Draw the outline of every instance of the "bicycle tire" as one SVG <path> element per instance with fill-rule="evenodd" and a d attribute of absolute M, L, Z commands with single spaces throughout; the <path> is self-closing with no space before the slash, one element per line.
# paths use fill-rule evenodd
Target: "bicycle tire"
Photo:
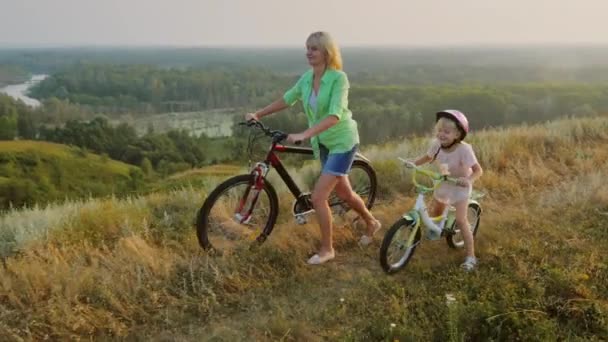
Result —
<path fill-rule="evenodd" d="M 395 273 L 405 267 L 411 259 L 421 239 L 421 227 L 413 220 L 402 217 L 391 226 L 385 235 L 383 239 L 379 254 L 380 263 L 384 271 L 389 274 Z M 396 242 L 398 233 L 406 233 L 405 239 L 400 239 L 401 241 L 405 240 L 406 245 L 408 240 L 412 239 L 410 247 L 404 246 L 398 246 L 400 251 L 404 247 L 408 247 L 402 254 L 397 262 L 393 262 L 390 249 L 393 243 Z"/>
<path fill-rule="evenodd" d="M 469 203 L 467 209 L 467 215 L 473 213 L 476 218 L 474 223 L 472 223 L 469 217 L 469 222 L 472 226 L 472 231 L 474 238 L 476 235 L 479 227 L 481 216 L 481 208 L 479 204 L 475 203 Z M 464 248 L 464 241 L 461 235 L 457 233 L 453 233 L 455 234 L 450 234 L 446 236 L 446 241 L 449 247 L 456 249 Z M 459 232 L 456 228 L 454 231 Z M 454 220 L 454 225 L 456 224 Z"/>
<path fill-rule="evenodd" d="M 349 180 L 354 192 L 358 194 L 363 199 L 365 204 L 368 209 L 372 208 L 375 202 L 377 189 L 377 175 L 373 167 L 367 162 L 363 160 L 357 159 L 354 161 L 349 174 Z M 351 209 L 345 202 L 338 198 L 336 194 L 332 193 L 328 201 L 333 212 L 337 212 L 340 207 L 342 212 L 347 212 Z M 362 170 L 369 184 L 364 183 L 360 185 L 356 177 L 359 175 L 358 170 Z"/>
<path fill-rule="evenodd" d="M 198 213 L 196 222 L 197 238 L 200 246 L 205 250 L 214 250 L 219 251 L 219 248 L 213 244 L 209 237 L 210 229 L 210 213 L 222 196 L 230 190 L 240 185 L 251 187 L 254 177 L 250 174 L 243 174 L 227 179 L 216 187 L 207 197 Z M 255 241 L 259 244 L 263 243 L 272 231 L 276 222 L 278 216 L 279 206 L 278 197 L 274 188 L 268 180 L 264 180 L 264 185 L 261 193 L 267 194 L 269 208 L 268 217 Z M 230 220 L 226 220 L 225 223 L 243 225 L 230 217 Z"/>

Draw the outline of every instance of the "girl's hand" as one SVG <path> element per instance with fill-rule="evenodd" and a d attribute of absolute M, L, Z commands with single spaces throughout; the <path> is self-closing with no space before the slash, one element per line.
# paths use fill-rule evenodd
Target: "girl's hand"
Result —
<path fill-rule="evenodd" d="M 472 185 L 472 183 L 470 179 L 466 177 L 462 177 L 457 179 L 457 185 L 461 186 L 462 187 L 468 187 Z"/>
<path fill-rule="evenodd" d="M 297 133 L 295 134 L 290 134 L 287 136 L 287 140 L 289 143 L 293 143 L 297 144 L 302 141 L 307 139 L 306 135 L 303 133 Z"/>
<path fill-rule="evenodd" d="M 248 121 L 252 120 L 257 121 L 259 121 L 259 119 L 255 113 L 246 113 L 245 116 L 245 120 Z"/>

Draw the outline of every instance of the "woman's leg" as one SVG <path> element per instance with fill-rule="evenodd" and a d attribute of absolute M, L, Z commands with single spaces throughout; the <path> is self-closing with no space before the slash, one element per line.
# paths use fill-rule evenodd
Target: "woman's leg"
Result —
<path fill-rule="evenodd" d="M 348 176 L 342 176 L 338 178 L 338 180 L 335 189 L 336 194 L 339 198 L 347 203 L 351 208 L 357 212 L 362 219 L 366 222 L 367 226 L 367 235 L 372 236 L 375 230 L 378 226 L 378 222 L 375 218 L 370 212 L 362 199 L 358 194 L 353 191 Z"/>
<path fill-rule="evenodd" d="M 339 177 L 329 174 L 322 174 L 319 178 L 312 193 L 311 199 L 314 207 L 321 233 L 321 247 L 318 254 L 321 258 L 328 254 L 333 252 L 332 222 L 332 218 L 328 202 L 329 195 L 336 185 Z"/>

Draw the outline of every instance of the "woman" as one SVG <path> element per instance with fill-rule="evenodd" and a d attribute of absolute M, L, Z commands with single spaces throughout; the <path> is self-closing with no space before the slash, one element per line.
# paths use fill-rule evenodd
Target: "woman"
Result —
<path fill-rule="evenodd" d="M 346 75 L 342 70 L 342 63 L 340 51 L 328 33 L 324 32 L 314 32 L 306 40 L 306 56 L 311 67 L 283 97 L 257 112 L 246 114 L 246 120 L 258 120 L 265 116 L 282 110 L 292 105 L 299 100 L 303 103 L 304 110 L 308 118 L 309 128 L 298 134 L 289 134 L 287 141 L 291 143 L 310 139 L 315 157 L 321 159 L 322 171 L 312 193 L 312 201 L 321 230 L 321 246 L 318 252 L 308 260 L 308 264 L 321 264 L 335 257 L 332 235 L 332 218 L 328 202 L 328 198 L 332 190 L 364 219 L 367 225 L 367 233 L 361 237 L 360 243 L 365 246 L 372 242 L 374 234 L 380 229 L 381 225 L 368 210 L 363 201 L 352 189 L 348 177 L 359 143 L 357 124 L 352 118 L 352 114 L 348 107 L 348 95 L 349 83 Z"/>

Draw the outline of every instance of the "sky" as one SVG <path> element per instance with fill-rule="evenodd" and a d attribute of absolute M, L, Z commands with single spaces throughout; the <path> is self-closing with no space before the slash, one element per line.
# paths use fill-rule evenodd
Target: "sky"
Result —
<path fill-rule="evenodd" d="M 608 25 L 605 20 L 608 10 L 608 0 L 0 0 L 0 46 L 168 46 L 302 46 L 309 33 L 320 30 L 329 31 L 341 46 L 356 46 L 375 45 L 380 46 L 513 45 L 562 44 L 608 44 Z"/>

